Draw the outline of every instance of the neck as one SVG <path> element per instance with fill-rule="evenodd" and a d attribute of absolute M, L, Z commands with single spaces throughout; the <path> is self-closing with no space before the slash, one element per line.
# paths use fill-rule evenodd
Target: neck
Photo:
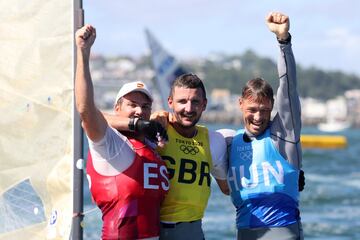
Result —
<path fill-rule="evenodd" d="M 175 123 L 172 125 L 177 132 L 184 137 L 188 138 L 192 138 L 196 136 L 197 132 L 197 128 L 194 126 L 187 128 L 183 127 L 180 125 L 176 123 Z"/>
<path fill-rule="evenodd" d="M 250 132 L 246 127 L 245 129 L 245 133 L 248 137 L 252 138 L 257 137 L 255 135 Z"/>

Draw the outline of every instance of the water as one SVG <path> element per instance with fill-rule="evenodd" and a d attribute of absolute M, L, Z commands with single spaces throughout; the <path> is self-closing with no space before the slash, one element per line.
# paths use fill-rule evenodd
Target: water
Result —
<path fill-rule="evenodd" d="M 300 209 L 305 238 L 311 240 L 356 240 L 360 239 L 360 163 L 359 159 L 360 153 L 360 129 L 353 129 L 340 133 L 347 137 L 349 146 L 345 149 L 331 150 L 313 150 L 307 149 L 303 150 L 303 169 L 305 173 L 306 181 L 305 189 L 301 194 Z M 221 193 L 218 189 L 215 182 L 212 183 L 212 192 L 203 222 L 206 239 L 211 240 L 217 240 L 221 239 L 228 240 L 236 238 L 235 219 L 235 210 L 229 198 Z M 101 213 L 97 210 L 85 215 L 85 224 L 84 239 L 100 239 L 101 227 Z M 303 128 L 303 134 L 321 134 L 315 128 Z M 87 193 L 85 203 L 85 211 L 94 208 Z M 230 126 L 212 125 L 208 127 L 212 129 L 217 129 Z"/>

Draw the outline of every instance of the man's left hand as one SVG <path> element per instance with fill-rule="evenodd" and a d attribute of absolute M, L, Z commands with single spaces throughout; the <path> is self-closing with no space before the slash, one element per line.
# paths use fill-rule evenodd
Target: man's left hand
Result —
<path fill-rule="evenodd" d="M 300 170 L 299 177 L 299 183 L 298 185 L 299 191 L 303 191 L 304 189 L 305 184 L 305 180 L 304 171 L 302 170 Z"/>
<path fill-rule="evenodd" d="M 278 12 L 271 12 L 267 15 L 266 19 L 266 23 L 270 31 L 276 34 L 277 38 L 280 40 L 285 40 L 288 38 L 289 34 L 290 24 L 290 20 L 288 16 Z"/>

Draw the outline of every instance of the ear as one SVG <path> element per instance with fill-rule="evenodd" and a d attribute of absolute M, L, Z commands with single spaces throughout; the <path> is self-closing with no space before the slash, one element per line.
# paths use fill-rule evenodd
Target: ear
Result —
<path fill-rule="evenodd" d="M 168 99 L 168 105 L 170 109 L 173 109 L 173 100 L 171 96 L 169 96 Z"/>
<path fill-rule="evenodd" d="M 243 98 L 241 97 L 238 98 L 238 103 L 240 107 L 241 108 L 243 104 Z"/>
<path fill-rule="evenodd" d="M 203 106 L 203 110 L 204 112 L 207 106 L 207 99 L 204 99 Z"/>
<path fill-rule="evenodd" d="M 120 105 L 122 104 L 117 103 L 114 107 L 114 111 L 117 112 L 121 110 L 121 106 Z"/>
<path fill-rule="evenodd" d="M 239 107 L 242 112 L 244 112 L 244 108 L 246 99 L 244 99 L 244 98 L 240 96 L 238 100 Z"/>

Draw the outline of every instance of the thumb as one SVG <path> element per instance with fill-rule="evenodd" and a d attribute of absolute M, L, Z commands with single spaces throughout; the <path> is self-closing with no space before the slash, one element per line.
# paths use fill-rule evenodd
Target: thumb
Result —
<path fill-rule="evenodd" d="M 272 12 L 270 12 L 265 18 L 265 20 L 267 23 L 271 23 L 272 21 Z"/>
<path fill-rule="evenodd" d="M 172 124 L 176 122 L 176 118 L 174 114 L 173 113 L 169 113 L 168 120 L 170 124 Z"/>
<path fill-rule="evenodd" d="M 151 113 L 150 119 L 153 120 L 157 121 L 158 122 L 165 128 L 167 127 L 168 123 L 168 117 L 169 113 L 165 111 L 157 111 L 152 114 Z"/>

